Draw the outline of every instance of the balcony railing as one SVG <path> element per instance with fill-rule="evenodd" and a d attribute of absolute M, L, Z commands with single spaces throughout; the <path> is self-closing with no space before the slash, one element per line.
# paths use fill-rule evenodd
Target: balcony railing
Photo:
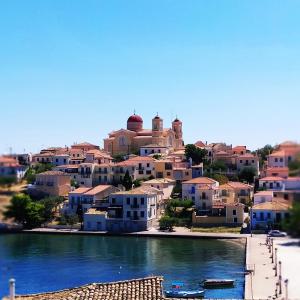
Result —
<path fill-rule="evenodd" d="M 137 204 L 134 204 L 130 206 L 132 209 L 138 209 L 141 207 Z"/>

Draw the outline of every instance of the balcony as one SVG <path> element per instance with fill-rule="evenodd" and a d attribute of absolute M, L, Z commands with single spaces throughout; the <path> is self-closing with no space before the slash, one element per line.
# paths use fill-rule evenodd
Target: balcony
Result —
<path fill-rule="evenodd" d="M 132 210 L 133 209 L 138 209 L 141 207 L 137 204 L 134 204 L 130 206 Z"/>

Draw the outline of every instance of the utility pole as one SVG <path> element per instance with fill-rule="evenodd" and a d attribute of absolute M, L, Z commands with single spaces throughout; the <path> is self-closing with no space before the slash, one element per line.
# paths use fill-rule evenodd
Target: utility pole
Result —
<path fill-rule="evenodd" d="M 282 292 L 282 263 L 283 262 L 279 261 L 279 293 L 281 296 Z"/>
<path fill-rule="evenodd" d="M 275 250 L 275 268 L 274 266 L 275 272 L 275 276 L 276 278 L 278 274 L 276 273 L 278 273 L 277 258 L 277 253 L 278 249 L 276 247 Z"/>

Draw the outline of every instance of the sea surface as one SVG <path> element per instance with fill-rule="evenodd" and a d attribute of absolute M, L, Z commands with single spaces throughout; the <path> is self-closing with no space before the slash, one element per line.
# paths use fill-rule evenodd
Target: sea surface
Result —
<path fill-rule="evenodd" d="M 164 288 L 169 289 L 172 282 L 182 281 L 187 289 L 198 289 L 200 282 L 206 278 L 227 278 L 236 280 L 235 288 L 227 289 L 207 290 L 205 294 L 206 298 L 229 298 L 242 299 L 244 294 L 244 277 L 245 247 L 243 241 L 231 240 L 215 240 L 168 238 L 87 236 L 24 234 L 0 234 L 0 298 L 8 293 L 8 282 L 10 278 L 16 278 L 16 294 L 26 294 L 52 291 L 79 286 L 90 283 L 106 282 L 140 278 L 155 275 L 164 276 Z"/>

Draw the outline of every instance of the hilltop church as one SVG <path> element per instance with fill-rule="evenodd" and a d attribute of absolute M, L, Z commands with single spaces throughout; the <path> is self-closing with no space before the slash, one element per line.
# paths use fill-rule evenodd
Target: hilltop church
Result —
<path fill-rule="evenodd" d="M 128 154 L 136 152 L 143 146 L 154 145 L 171 148 L 175 150 L 175 151 L 183 148 L 184 146 L 182 130 L 182 123 L 177 117 L 172 123 L 172 128 L 163 128 L 163 119 L 156 115 L 152 120 L 152 129 L 143 129 L 143 119 L 134 113 L 134 115 L 130 116 L 127 121 L 127 129 L 122 129 L 109 133 L 108 138 L 104 139 L 104 149 L 112 154 Z"/>

